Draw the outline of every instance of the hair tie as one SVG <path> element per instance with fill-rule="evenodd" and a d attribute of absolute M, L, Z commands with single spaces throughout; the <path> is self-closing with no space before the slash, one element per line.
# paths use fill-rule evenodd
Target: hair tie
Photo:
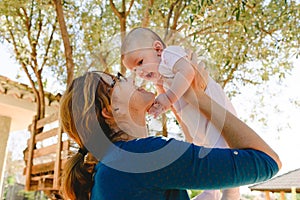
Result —
<path fill-rule="evenodd" d="M 88 151 L 84 146 L 83 148 L 79 148 L 78 150 L 78 154 L 79 153 L 83 156 L 85 156 L 88 152 Z"/>

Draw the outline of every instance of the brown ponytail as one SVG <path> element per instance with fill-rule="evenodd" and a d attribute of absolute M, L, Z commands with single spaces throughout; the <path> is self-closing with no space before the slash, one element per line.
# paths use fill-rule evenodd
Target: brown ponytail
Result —
<path fill-rule="evenodd" d="M 84 157 L 81 153 L 77 153 L 69 159 L 66 164 L 64 170 L 65 168 L 63 175 L 63 186 L 62 191 L 63 195 L 66 199 L 77 200 L 89 200 L 89 197 L 90 193 L 93 183 L 92 177 L 94 173 L 90 171 L 91 165 L 89 164 L 85 164 L 84 161 Z"/>

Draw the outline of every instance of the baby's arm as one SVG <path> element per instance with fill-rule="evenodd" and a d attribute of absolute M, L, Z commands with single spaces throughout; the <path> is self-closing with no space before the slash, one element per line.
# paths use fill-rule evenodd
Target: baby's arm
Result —
<path fill-rule="evenodd" d="M 183 96 L 183 95 L 188 89 L 190 87 L 195 75 L 195 71 L 193 67 L 191 62 L 184 57 L 183 57 L 176 62 L 174 67 L 173 68 L 173 69 L 175 76 L 170 87 L 166 92 L 166 95 L 172 104 L 176 102 L 177 100 Z"/>
<path fill-rule="evenodd" d="M 154 115 L 155 117 L 162 113 L 163 112 L 171 108 L 171 105 L 175 103 L 178 99 L 182 97 L 185 92 L 187 91 L 191 84 L 194 78 L 195 72 L 191 62 L 184 57 L 178 60 L 175 64 L 173 68 L 174 74 L 175 74 L 174 78 L 170 87 L 165 93 L 159 94 L 155 101 L 153 106 L 149 111 L 149 113 Z"/>
<path fill-rule="evenodd" d="M 190 135 L 189 131 L 187 127 L 181 119 L 173 105 L 172 104 L 171 109 L 172 111 L 179 124 L 180 125 L 185 136 L 186 141 L 192 143 L 193 139 Z M 155 84 L 156 88 L 156 89 L 159 95 L 160 94 L 165 93 L 165 89 L 164 91 L 162 80 L 161 80 L 159 81 L 158 81 L 156 85 Z"/>

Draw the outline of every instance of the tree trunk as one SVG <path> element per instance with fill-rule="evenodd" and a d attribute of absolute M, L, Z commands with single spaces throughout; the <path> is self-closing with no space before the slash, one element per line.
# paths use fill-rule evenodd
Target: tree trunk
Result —
<path fill-rule="evenodd" d="M 74 69 L 74 64 L 72 54 L 72 48 L 70 44 L 69 37 L 65 21 L 64 16 L 62 5 L 60 0 L 54 0 L 55 7 L 56 9 L 57 17 L 60 27 L 62 37 L 64 45 L 66 61 L 67 73 L 67 85 L 69 85 L 73 79 Z"/>
<path fill-rule="evenodd" d="M 144 17 L 142 23 L 142 25 L 140 26 L 144 27 L 148 27 L 150 23 L 150 11 L 152 8 L 154 1 L 155 0 L 148 0 L 148 2 L 144 13 Z"/>
<path fill-rule="evenodd" d="M 119 19 L 120 21 L 121 40 L 123 43 L 123 40 L 126 34 L 126 19 L 129 14 L 134 2 L 134 0 L 131 0 L 130 3 L 128 10 L 126 10 L 126 0 L 122 0 L 122 6 L 121 11 L 118 11 L 118 10 L 115 5 L 113 1 L 114 0 L 110 0 L 110 6 L 112 10 Z M 120 72 L 125 75 L 126 69 L 123 64 L 121 58 L 120 60 L 120 67 L 121 65 Z"/>
<path fill-rule="evenodd" d="M 166 113 L 163 113 L 162 116 L 162 135 L 165 137 L 169 136 L 168 135 L 167 126 L 167 122 L 166 124 L 167 120 Z"/>
<path fill-rule="evenodd" d="M 120 22 L 121 34 L 121 41 L 123 42 L 124 39 L 126 34 L 126 16 L 122 16 L 124 17 L 120 18 Z M 126 73 L 126 69 L 122 62 L 122 60 L 120 57 L 120 64 L 121 68 L 120 71 L 123 75 L 124 74 Z"/>

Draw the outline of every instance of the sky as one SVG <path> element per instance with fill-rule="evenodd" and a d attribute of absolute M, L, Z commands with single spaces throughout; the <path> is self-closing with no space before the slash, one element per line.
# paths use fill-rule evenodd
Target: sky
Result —
<path fill-rule="evenodd" d="M 267 141 L 270 145 L 279 155 L 282 161 L 283 166 L 279 174 L 282 174 L 295 169 L 300 168 L 300 120 L 300 59 L 293 59 L 294 68 L 290 75 L 288 75 L 284 81 L 280 82 L 273 80 L 262 86 L 259 89 L 264 96 L 264 106 L 258 103 L 262 95 L 258 95 L 255 93 L 257 90 L 257 86 L 244 86 L 239 88 L 241 93 L 232 99 L 232 102 L 236 109 L 239 117 L 247 122 L 247 124 L 257 132 L 258 132 L 261 137 Z M 9 57 L 14 53 L 1 43 L 0 45 L 0 75 L 5 76 L 13 80 L 27 84 L 29 83 L 26 76 L 20 71 L 20 67 Z M 266 127 L 260 122 L 256 122 L 259 119 L 249 120 L 250 114 L 257 110 L 259 118 L 261 116 L 266 118 Z M 15 137 L 13 142 L 11 137 L 9 143 L 12 147 L 17 143 L 21 146 L 26 144 L 19 144 L 23 142 L 17 137 Z M 51 84 L 49 88 L 51 90 L 57 86 Z M 299 102 L 297 107 L 293 102 L 294 101 Z M 16 80 L 17 74 L 22 76 Z M 15 136 L 19 134 L 11 134 Z"/>
<path fill-rule="evenodd" d="M 266 126 L 262 125 L 262 123 L 255 121 L 247 120 L 247 124 L 252 128 L 259 133 L 262 138 L 266 140 L 279 155 L 283 163 L 282 169 L 280 173 L 285 173 L 300 167 L 300 154 L 298 153 L 300 149 L 300 125 L 299 121 L 300 117 L 300 59 L 294 61 L 294 68 L 291 73 L 291 75 L 288 75 L 284 81 L 279 83 L 273 80 L 271 80 L 267 85 L 259 86 L 262 93 L 269 94 L 264 96 L 264 106 L 256 102 L 262 97 L 255 93 L 255 86 L 247 86 L 242 89 L 242 94 L 237 97 L 232 99 L 232 101 L 236 109 L 239 116 L 243 119 L 247 119 L 253 110 L 257 110 L 261 111 L 258 116 L 262 115 L 266 117 Z M 298 101 L 298 107 L 293 103 L 294 101 Z"/>

